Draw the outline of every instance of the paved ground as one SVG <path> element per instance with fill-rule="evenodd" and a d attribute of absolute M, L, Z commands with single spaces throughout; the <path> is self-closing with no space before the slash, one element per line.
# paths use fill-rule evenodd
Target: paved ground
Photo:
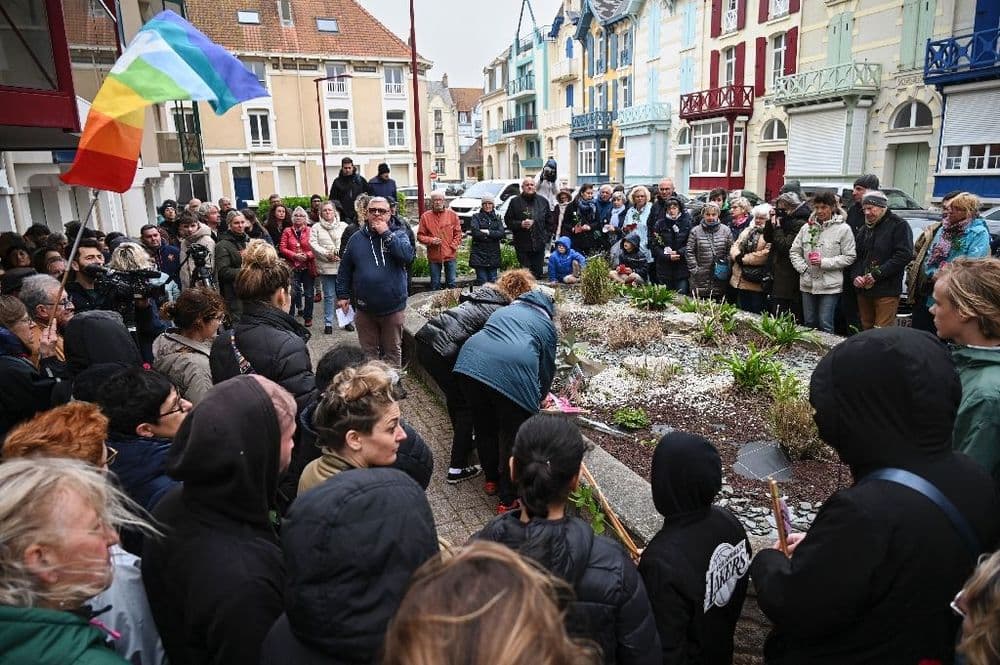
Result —
<path fill-rule="evenodd" d="M 439 536 L 454 544 L 462 544 L 495 515 L 496 499 L 483 493 L 482 476 L 458 485 L 450 485 L 445 482 L 449 460 L 452 432 L 444 407 L 435 396 L 411 376 L 404 380 L 409 395 L 401 404 L 403 415 L 424 438 L 433 451 L 435 466 L 433 479 L 427 490 L 427 496 L 434 514 Z M 333 335 L 323 335 L 322 305 L 318 305 L 312 328 L 313 335 L 308 345 L 315 365 L 325 352 L 338 344 L 357 343 L 356 333 L 349 333 L 336 328 Z"/>

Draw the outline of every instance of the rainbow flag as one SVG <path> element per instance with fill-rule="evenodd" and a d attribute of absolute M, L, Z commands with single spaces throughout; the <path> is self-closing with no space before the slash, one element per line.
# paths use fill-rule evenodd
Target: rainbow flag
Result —
<path fill-rule="evenodd" d="M 73 165 L 61 178 L 65 183 L 124 193 L 132 186 L 136 170 L 144 124 L 144 108 L 150 105 L 173 100 L 207 101 L 219 116 L 239 102 L 269 95 L 254 76 L 232 55 L 174 12 L 167 10 L 158 14 L 142 28 L 116 62 L 92 103 Z"/>

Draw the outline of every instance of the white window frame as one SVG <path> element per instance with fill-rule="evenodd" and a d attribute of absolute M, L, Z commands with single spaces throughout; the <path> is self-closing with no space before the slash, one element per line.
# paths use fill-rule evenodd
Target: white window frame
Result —
<path fill-rule="evenodd" d="M 736 64 L 737 59 L 735 46 L 731 46 L 723 50 L 723 87 L 733 86 L 735 84 Z"/>
<path fill-rule="evenodd" d="M 347 147 L 351 146 L 351 134 L 350 109 L 342 108 L 332 108 L 328 110 L 328 126 L 330 147 L 334 148 Z M 334 113 L 339 116 L 334 118 Z"/>
<path fill-rule="evenodd" d="M 395 65 L 385 65 L 383 68 L 384 93 L 386 97 L 401 97 L 405 96 L 405 75 L 403 66 Z"/>
<path fill-rule="evenodd" d="M 728 34 L 736 31 L 738 24 L 738 0 L 726 0 L 723 6 L 723 12 L 721 22 L 721 30 L 722 34 Z"/>
<path fill-rule="evenodd" d="M 349 96 L 349 78 L 345 78 L 326 80 L 326 92 L 328 97 L 345 97 Z M 347 75 L 347 64 L 343 62 L 325 62 L 326 76 Z"/>
<path fill-rule="evenodd" d="M 240 59 L 241 64 L 256 77 L 261 86 L 268 90 L 266 61 L 262 60 L 248 59 Z"/>
<path fill-rule="evenodd" d="M 763 129 L 761 137 L 761 142 L 770 142 L 787 141 L 787 127 L 784 122 L 776 118 L 766 122 Z M 781 132 L 777 131 L 779 127 L 784 131 Z M 785 136 L 779 136 L 782 132 Z"/>
<path fill-rule="evenodd" d="M 595 62 L 595 75 L 605 73 L 607 69 L 607 36 L 605 30 L 599 30 L 596 37 L 595 42 L 596 57 Z"/>
<path fill-rule="evenodd" d="M 896 131 L 918 129 L 927 129 L 933 126 L 933 114 L 927 105 L 917 100 L 913 100 L 908 103 L 903 105 L 892 118 L 892 122 L 891 131 Z M 917 125 L 917 111 L 920 105 L 925 107 L 930 115 L 930 122 L 926 124 Z M 905 126 L 897 126 L 897 122 L 904 116 L 909 120 Z"/>
<path fill-rule="evenodd" d="M 258 11 L 252 10 L 237 10 L 237 24 L 250 25 L 260 24 L 260 15 Z"/>
<path fill-rule="evenodd" d="M 470 124 L 471 121 L 469 112 L 465 111 L 459 111 L 458 116 L 458 124 Z"/>
<path fill-rule="evenodd" d="M 322 33 L 339 34 L 339 24 L 338 19 L 326 17 L 316 17 L 316 23 L 317 31 Z"/>
<path fill-rule="evenodd" d="M 787 38 L 786 33 L 780 33 L 771 38 L 772 56 L 771 63 L 772 67 L 771 80 L 772 87 L 776 86 L 779 78 L 784 76 L 785 61 L 787 50 Z"/>
<path fill-rule="evenodd" d="M 771 19 L 779 18 L 785 16 L 789 13 L 789 0 L 769 0 L 769 9 L 768 18 Z"/>
<path fill-rule="evenodd" d="M 987 173 L 1000 173 L 1000 142 L 990 144 L 972 144 L 944 146 L 942 150 L 942 171 L 955 172 L 969 172 L 978 174 Z M 972 154 L 976 152 L 980 152 L 980 148 L 982 154 Z"/>
<path fill-rule="evenodd" d="M 446 164 L 447 160 L 444 158 L 436 158 L 434 164 L 434 169 L 438 176 L 443 176 L 447 175 L 447 171 Z"/>
<path fill-rule="evenodd" d="M 622 108 L 626 108 L 631 106 L 632 102 L 630 80 L 631 76 L 624 76 L 619 79 L 619 87 L 621 91 L 622 98 L 621 105 Z"/>
<path fill-rule="evenodd" d="M 732 164 L 732 169 L 731 174 L 738 175 L 742 174 L 744 168 L 745 136 L 745 126 L 741 125 L 734 127 L 731 156 Z"/>
<path fill-rule="evenodd" d="M 407 146 L 406 125 L 406 112 L 401 110 L 387 110 L 385 115 L 386 139 L 386 145 L 390 148 L 403 148 Z M 402 114 L 402 118 L 396 117 L 396 114 Z"/>
<path fill-rule="evenodd" d="M 255 108 L 253 109 L 248 109 L 246 113 L 247 119 L 247 144 L 251 150 L 273 150 L 274 146 L 272 120 L 272 115 L 269 109 Z M 256 130 L 257 137 L 254 136 Z"/>
<path fill-rule="evenodd" d="M 433 139 L 434 147 L 434 152 L 437 154 L 443 154 L 446 150 L 444 133 L 439 131 L 434 133 Z M 438 140 L 440 137 L 440 141 Z"/>
<path fill-rule="evenodd" d="M 691 167 L 691 175 L 715 177 L 726 176 L 729 156 L 728 142 L 729 136 L 729 128 L 726 120 L 717 120 L 692 126 L 691 141 L 693 157 Z"/>
<path fill-rule="evenodd" d="M 277 0 L 277 6 L 279 18 L 282 26 L 286 27 L 290 27 L 294 25 L 294 17 L 292 11 L 292 0 Z"/>
<path fill-rule="evenodd" d="M 578 140 L 578 174 L 582 176 L 592 176 L 597 175 L 596 171 L 597 155 L 597 148 L 595 139 Z"/>

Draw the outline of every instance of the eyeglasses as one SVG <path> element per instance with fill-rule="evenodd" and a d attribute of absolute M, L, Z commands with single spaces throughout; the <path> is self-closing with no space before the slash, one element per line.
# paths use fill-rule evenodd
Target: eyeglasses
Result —
<path fill-rule="evenodd" d="M 954 598 L 949 605 L 953 612 L 958 616 L 964 618 L 966 617 L 966 613 L 964 609 L 959 604 L 961 599 L 964 592 L 964 588 L 956 594 Z"/>
<path fill-rule="evenodd" d="M 118 454 L 117 450 L 109 446 L 105 445 L 105 465 L 110 466 L 116 458 Z"/>
<path fill-rule="evenodd" d="M 187 411 L 189 407 L 187 403 L 183 400 L 179 399 L 176 406 L 172 409 L 164 413 L 159 413 L 159 418 L 163 418 L 178 412 L 183 413 Z"/>
<path fill-rule="evenodd" d="M 70 307 L 72 305 L 72 301 L 68 298 L 62 298 L 58 303 L 48 302 L 45 303 L 46 305 L 51 306 L 58 304 L 64 308 Z"/>
<path fill-rule="evenodd" d="M 368 208 L 367 211 L 369 214 L 377 216 L 388 215 L 390 214 L 390 210 L 381 208 Z"/>

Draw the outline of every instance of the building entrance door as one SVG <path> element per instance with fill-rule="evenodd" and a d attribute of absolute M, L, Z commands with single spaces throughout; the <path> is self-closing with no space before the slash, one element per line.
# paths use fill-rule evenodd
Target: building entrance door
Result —
<path fill-rule="evenodd" d="M 764 199 L 769 202 L 773 201 L 777 196 L 784 182 L 785 166 L 785 153 L 781 151 L 767 153 L 765 178 Z"/>

